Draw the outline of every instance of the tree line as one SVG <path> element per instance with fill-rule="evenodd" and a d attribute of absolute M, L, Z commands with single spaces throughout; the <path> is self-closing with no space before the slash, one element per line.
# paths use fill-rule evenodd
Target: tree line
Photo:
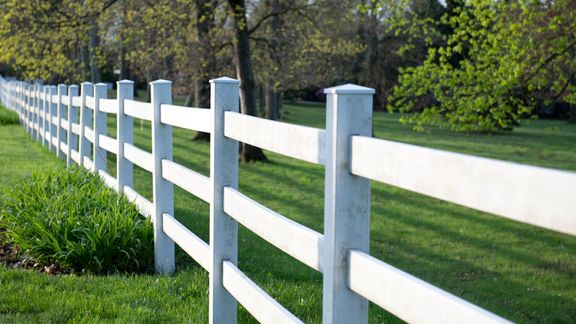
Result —
<path fill-rule="evenodd" d="M 376 88 L 374 109 L 413 112 L 403 118 L 417 129 L 440 127 L 458 131 L 491 132 L 514 128 L 520 119 L 556 107 L 564 114 L 576 119 L 575 105 L 576 0 L 382 0 L 293 0 L 50 0 L 5 0 L 0 3 L 0 73 L 30 80 L 41 79 L 48 83 L 75 83 L 86 80 L 94 82 L 133 79 L 144 89 L 149 81 L 161 78 L 174 80 L 174 93 L 186 97 L 187 106 L 209 107 L 209 78 L 224 75 L 234 76 L 241 80 L 241 108 L 243 113 L 279 120 L 283 98 L 321 99 L 323 87 L 350 82 Z M 266 158 L 259 149 L 243 147 L 243 158 L 248 161 Z M 561 106 L 571 104 L 572 112 Z"/>

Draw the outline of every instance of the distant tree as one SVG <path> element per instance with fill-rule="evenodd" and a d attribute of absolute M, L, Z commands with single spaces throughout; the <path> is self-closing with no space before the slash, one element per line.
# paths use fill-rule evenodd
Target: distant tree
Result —
<path fill-rule="evenodd" d="M 99 81 L 100 69 L 105 64 L 98 35 L 98 25 L 97 21 L 100 15 L 114 4 L 117 0 L 93 0 L 87 6 L 84 2 L 68 0 L 56 1 L 7 0 L 0 3 L 0 61 L 10 65 L 17 75 L 27 79 L 43 79 L 50 82 L 76 82 L 89 77 Z"/>
<path fill-rule="evenodd" d="M 470 0 L 463 5 L 455 6 L 443 19 L 443 24 L 451 28 L 446 45 L 430 49 L 426 61 L 420 66 L 401 70 L 400 84 L 396 87 L 391 98 L 390 110 L 417 113 L 403 119 L 421 130 L 431 125 L 458 131 L 471 131 L 490 132 L 511 129 L 517 124 L 520 118 L 532 115 L 536 106 L 559 100 L 576 103 L 576 88 L 574 82 L 576 67 L 574 48 L 576 44 L 576 2 L 571 0 L 541 1 L 534 0 L 518 2 L 514 1 Z M 420 102 L 431 96 L 432 101 L 420 111 L 415 110 Z"/>
<path fill-rule="evenodd" d="M 246 17 L 246 5 L 244 0 L 227 0 L 234 20 L 234 62 L 236 69 L 236 73 L 241 82 L 240 88 L 241 96 L 241 111 L 245 114 L 255 116 L 257 111 L 256 109 L 255 84 L 254 76 L 252 67 L 252 63 L 248 25 Z M 259 161 L 266 161 L 267 159 L 263 152 L 260 148 L 252 146 L 242 142 L 240 156 L 242 161 L 246 162 Z"/>

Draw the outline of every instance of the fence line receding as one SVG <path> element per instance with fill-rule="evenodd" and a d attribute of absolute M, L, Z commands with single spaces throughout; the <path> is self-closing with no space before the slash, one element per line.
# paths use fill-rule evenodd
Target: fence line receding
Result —
<path fill-rule="evenodd" d="M 117 82 L 117 99 L 108 99 L 106 84 L 92 84 L 47 86 L 0 79 L 0 97 L 3 105 L 18 113 L 21 123 L 32 136 L 70 165 L 74 163 L 99 174 L 108 186 L 125 195 L 137 205 L 141 214 L 152 219 L 154 228 L 155 268 L 158 273 L 172 273 L 175 267 L 174 242 L 209 272 L 209 318 L 211 323 L 235 323 L 238 301 L 260 322 L 297 323 L 301 321 L 272 298 L 237 267 L 238 223 L 298 260 L 323 274 L 323 323 L 368 323 L 368 300 L 406 321 L 440 323 L 507 322 L 502 318 L 369 255 L 370 211 L 370 179 L 504 217 L 576 236 L 576 173 L 510 163 L 372 138 L 372 89 L 349 84 L 327 89 L 326 129 L 311 128 L 239 114 L 239 81 L 228 78 L 211 79 L 211 97 L 210 110 L 172 105 L 171 81 L 159 80 L 151 83 L 151 103 L 135 101 L 133 97 L 134 82 L 126 80 Z M 242 142 L 325 167 L 324 233 L 320 233 L 295 222 L 238 192 L 238 142 Z M 210 133 L 210 176 L 207 177 L 172 161 L 172 126 Z M 210 204 L 210 241 L 206 243 L 174 218 L 174 184 Z M 133 163 L 151 173 L 153 178 L 153 201 L 149 201 L 133 189 Z M 152 152 L 134 146 L 133 118 L 150 120 L 152 129 Z M 117 138 L 107 136 L 106 114 L 117 114 Z M 106 168 L 107 152 L 117 155 L 117 177 L 111 176 Z"/>

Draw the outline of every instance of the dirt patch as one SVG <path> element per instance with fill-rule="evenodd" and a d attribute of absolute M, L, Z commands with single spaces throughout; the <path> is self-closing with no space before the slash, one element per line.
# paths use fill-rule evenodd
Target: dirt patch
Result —
<path fill-rule="evenodd" d="M 0 228 L 0 263 L 13 268 L 19 268 L 30 269 L 49 274 L 69 274 L 70 270 L 62 269 L 55 264 L 47 266 L 41 265 L 35 262 L 21 253 L 19 248 L 14 244 L 8 241 L 6 235 L 6 228 Z"/>

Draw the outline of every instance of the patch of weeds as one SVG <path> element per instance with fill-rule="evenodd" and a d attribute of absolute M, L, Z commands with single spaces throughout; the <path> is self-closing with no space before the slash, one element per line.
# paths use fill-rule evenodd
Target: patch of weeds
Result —
<path fill-rule="evenodd" d="M 149 272 L 153 265 L 153 232 L 151 222 L 140 215 L 135 205 L 104 185 L 96 175 L 79 169 L 59 171 L 38 172 L 24 178 L 6 196 L 0 214 L 0 226 L 5 228 L 6 241 L 18 247 L 19 255 L 23 262 L 28 262 L 47 271 L 102 274 L 122 272 L 138 273 Z"/>

